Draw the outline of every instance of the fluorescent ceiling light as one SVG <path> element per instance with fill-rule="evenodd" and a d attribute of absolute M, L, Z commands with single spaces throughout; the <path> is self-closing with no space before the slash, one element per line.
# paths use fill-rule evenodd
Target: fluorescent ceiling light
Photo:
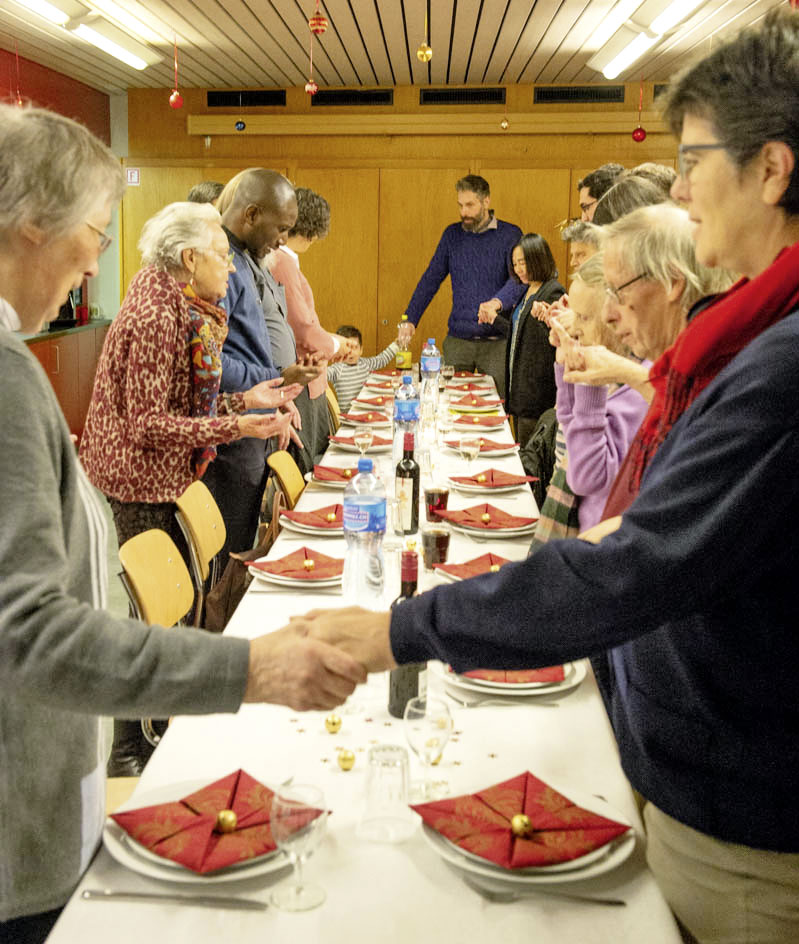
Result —
<path fill-rule="evenodd" d="M 630 65 L 662 38 L 658 35 L 650 36 L 645 33 L 639 33 L 637 37 L 610 61 L 602 70 L 602 74 L 609 80 L 615 78 Z"/>
<path fill-rule="evenodd" d="M 157 44 L 163 41 L 163 38 L 141 21 L 111 0 L 87 0 L 93 8 L 109 19 L 117 23 L 130 33 L 143 41 Z"/>
<path fill-rule="evenodd" d="M 661 35 L 665 33 L 696 9 L 703 0 L 676 0 L 652 21 L 649 28 L 654 33 Z"/>
<path fill-rule="evenodd" d="M 64 12 L 45 0 L 15 0 L 18 4 L 57 25 L 64 25 L 70 18 L 70 14 Z"/>
<path fill-rule="evenodd" d="M 599 27 L 591 36 L 589 42 L 590 46 L 596 49 L 600 49 L 634 13 L 641 5 L 644 0 L 620 0 L 603 20 Z"/>
<path fill-rule="evenodd" d="M 73 31 L 76 35 L 117 59 L 138 70 L 144 70 L 148 64 L 145 60 L 124 48 L 116 42 L 100 33 L 96 29 L 81 22 Z"/>

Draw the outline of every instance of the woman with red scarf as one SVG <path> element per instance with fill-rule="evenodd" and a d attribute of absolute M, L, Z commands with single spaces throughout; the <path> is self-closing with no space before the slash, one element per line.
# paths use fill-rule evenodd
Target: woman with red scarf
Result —
<path fill-rule="evenodd" d="M 795 678 L 799 655 L 795 593 L 799 537 L 799 211 L 799 13 L 782 8 L 769 13 L 757 28 L 743 32 L 670 82 L 665 114 L 680 143 L 680 175 L 672 194 L 688 206 L 699 263 L 739 272 L 743 276 L 731 289 L 691 313 L 686 328 L 652 368 L 656 397 L 634 449 L 631 479 L 637 495 L 624 512 L 619 529 L 596 544 L 574 539 L 549 542 L 530 558 L 481 577 L 433 589 L 380 614 L 353 609 L 313 613 L 299 628 L 343 647 L 372 671 L 436 657 L 461 672 L 479 667 L 513 669 L 549 665 L 611 649 L 615 679 L 611 711 L 621 762 L 632 785 L 645 799 L 648 862 L 690 941 L 771 944 L 799 941 L 799 819 L 795 813 L 799 771 L 799 719 Z"/>

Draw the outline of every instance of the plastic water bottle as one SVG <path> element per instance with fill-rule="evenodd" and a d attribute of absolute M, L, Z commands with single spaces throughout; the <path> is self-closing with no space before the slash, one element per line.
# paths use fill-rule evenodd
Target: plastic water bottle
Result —
<path fill-rule="evenodd" d="M 343 528 L 347 545 L 343 574 L 343 595 L 346 603 L 374 610 L 382 609 L 384 588 L 384 563 L 382 545 L 386 527 L 386 493 L 383 484 L 373 473 L 372 459 L 362 458 L 358 462 L 358 473 L 346 486 L 343 501 Z"/>
<path fill-rule="evenodd" d="M 435 344 L 435 338 L 429 338 L 421 353 L 420 364 L 421 386 L 422 386 L 421 397 L 423 402 L 433 402 L 435 411 L 438 402 L 439 386 L 439 376 L 441 368 L 441 354 Z"/>
<path fill-rule="evenodd" d="M 392 454 L 394 467 L 403 456 L 404 444 L 404 433 L 411 433 L 416 435 L 420 416 L 420 405 L 419 394 L 411 379 L 410 375 L 403 375 L 401 386 L 396 391 L 394 400 L 393 449 Z"/>

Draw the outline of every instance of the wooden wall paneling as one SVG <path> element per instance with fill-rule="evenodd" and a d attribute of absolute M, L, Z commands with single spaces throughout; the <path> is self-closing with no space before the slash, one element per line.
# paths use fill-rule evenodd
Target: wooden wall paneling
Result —
<path fill-rule="evenodd" d="M 568 216 L 570 173 L 565 169 L 498 169 L 485 166 L 479 171 L 490 183 L 492 198 L 492 206 L 499 218 L 519 226 L 523 233 L 538 231 L 549 243 L 561 277 L 565 277 L 567 270 L 567 247 L 560 237 L 560 224 Z"/>
<path fill-rule="evenodd" d="M 331 226 L 329 236 L 313 245 L 300 257 L 301 267 L 313 290 L 316 308 L 323 326 L 332 333 L 341 324 L 354 324 L 362 330 L 365 354 L 375 354 L 378 286 L 378 249 L 379 173 L 376 169 L 312 169 L 299 167 L 294 176 L 294 183 L 311 188 L 326 198 L 331 206 Z"/>
<path fill-rule="evenodd" d="M 445 226 L 459 220 L 455 183 L 464 173 L 462 167 L 449 169 L 428 168 L 386 169 L 380 171 L 380 195 L 378 261 L 378 349 L 382 349 L 396 337 L 396 328 L 416 286 L 431 259 Z M 435 337 L 439 347 L 446 334 L 452 300 L 449 277 L 443 282 L 421 321 L 413 339 L 414 359 L 418 359 L 424 341 L 429 337 Z"/>

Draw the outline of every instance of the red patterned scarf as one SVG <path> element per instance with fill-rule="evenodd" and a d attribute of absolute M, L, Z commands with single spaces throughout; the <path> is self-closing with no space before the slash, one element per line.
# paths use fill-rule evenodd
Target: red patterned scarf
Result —
<path fill-rule="evenodd" d="M 677 420 L 717 375 L 744 347 L 765 330 L 799 307 L 799 242 L 782 250 L 772 265 L 754 279 L 742 279 L 692 318 L 673 344 L 652 366 L 649 377 L 656 393 L 614 483 L 603 513 L 603 520 L 623 513 L 637 496 L 644 471 Z"/>
<path fill-rule="evenodd" d="M 199 297 L 188 283 L 181 287 L 188 302 L 191 325 L 188 337 L 192 371 L 192 416 L 215 416 L 217 412 L 217 400 L 222 373 L 221 350 L 228 331 L 226 310 Z M 216 449 L 213 445 L 194 449 L 193 462 L 197 478 L 201 478 L 210 463 L 216 457 Z"/>

